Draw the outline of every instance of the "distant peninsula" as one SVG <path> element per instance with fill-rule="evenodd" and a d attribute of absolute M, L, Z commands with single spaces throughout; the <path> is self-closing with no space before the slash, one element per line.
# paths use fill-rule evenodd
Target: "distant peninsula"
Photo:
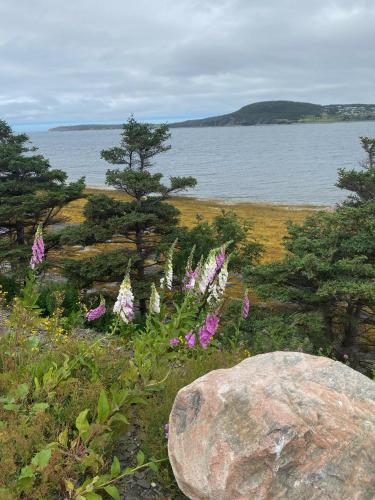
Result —
<path fill-rule="evenodd" d="M 339 122 L 352 121 L 368 121 L 375 120 L 375 104 L 343 104 L 323 105 L 301 102 L 280 100 L 278 101 L 263 101 L 247 105 L 232 113 L 200 119 L 196 119 L 168 124 L 171 128 L 196 127 L 237 126 L 246 126 L 272 124 L 317 123 Z M 72 131 L 118 129 L 122 128 L 121 124 L 106 125 L 94 124 L 86 125 L 61 126 L 49 129 L 52 131 Z"/>

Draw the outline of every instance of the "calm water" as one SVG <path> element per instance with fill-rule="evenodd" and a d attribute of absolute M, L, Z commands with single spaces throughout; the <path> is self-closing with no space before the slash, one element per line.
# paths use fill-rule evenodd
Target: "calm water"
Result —
<path fill-rule="evenodd" d="M 205 198 L 223 198 L 231 200 L 291 203 L 332 204 L 343 199 L 346 195 L 334 186 L 338 167 L 357 167 L 363 156 L 358 139 L 361 135 L 375 136 L 375 122 L 259 126 L 251 127 L 172 129 L 172 149 L 156 158 L 155 167 L 167 177 L 171 175 L 194 175 L 199 182 L 195 190 L 189 191 L 189 195 Z M 84 175 L 89 187 L 105 187 L 105 173 L 109 165 L 100 159 L 100 150 L 119 144 L 119 130 L 106 131 L 36 132 L 30 134 L 32 141 L 50 161 L 53 167 L 65 170 L 72 181 Z"/>

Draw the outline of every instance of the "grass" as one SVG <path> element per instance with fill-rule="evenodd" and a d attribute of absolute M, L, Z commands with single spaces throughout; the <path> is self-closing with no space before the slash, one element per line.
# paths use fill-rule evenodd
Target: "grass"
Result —
<path fill-rule="evenodd" d="M 252 220 L 254 225 L 252 233 L 255 238 L 266 247 L 263 262 L 268 262 L 282 258 L 285 252 L 282 243 L 283 237 L 286 233 L 286 224 L 288 220 L 299 223 L 314 211 L 322 207 L 303 205 L 283 205 L 259 203 L 231 203 L 214 200 L 203 200 L 187 197 L 175 197 L 169 201 L 181 211 L 181 224 L 188 227 L 194 225 L 198 214 L 202 215 L 210 222 L 222 209 L 233 210 L 242 218 L 248 220 Z M 62 214 L 70 223 L 78 223 L 84 221 L 83 210 L 86 201 L 84 198 L 72 202 L 62 210 Z M 128 199 L 124 193 L 110 190 L 87 188 L 85 194 L 106 194 L 114 198 L 123 200 Z"/>

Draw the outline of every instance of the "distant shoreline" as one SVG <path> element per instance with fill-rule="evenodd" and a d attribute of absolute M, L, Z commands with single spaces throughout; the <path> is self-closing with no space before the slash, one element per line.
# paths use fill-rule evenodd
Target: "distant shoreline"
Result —
<path fill-rule="evenodd" d="M 364 122 L 375 122 L 375 118 L 370 119 L 363 119 L 341 120 L 308 120 L 285 123 L 263 123 L 244 125 L 237 124 L 229 125 L 183 125 L 168 124 L 169 128 L 176 129 L 184 129 L 215 128 L 229 128 L 242 127 L 273 126 L 278 125 L 289 126 L 287 125 L 325 124 L 344 123 L 346 124 Z M 84 125 L 62 126 L 55 127 L 48 129 L 48 132 L 59 132 L 82 131 L 118 130 L 123 130 L 123 124 L 119 124 L 117 125 Z"/>
<path fill-rule="evenodd" d="M 375 121 L 375 104 L 335 104 L 323 105 L 305 102 L 276 100 L 257 102 L 244 106 L 236 111 L 227 114 L 198 119 L 185 120 L 168 124 L 169 128 L 187 128 L 244 126 L 307 123 L 326 123 L 364 121 Z M 62 126 L 51 128 L 50 131 L 71 131 L 94 130 L 121 129 L 123 125 L 115 124 L 82 124 L 78 125 Z"/>
<path fill-rule="evenodd" d="M 309 203 L 290 203 L 274 201 L 274 202 L 255 200 L 237 198 L 209 197 L 200 197 L 188 195 L 178 195 L 170 198 L 171 201 L 176 200 L 182 200 L 193 203 L 212 205 L 212 204 L 221 205 L 224 207 L 238 206 L 242 205 L 247 206 L 262 207 L 266 207 L 270 208 L 275 207 L 287 210 L 309 210 L 313 211 L 322 210 L 331 210 L 335 208 L 335 203 L 328 205 Z M 87 194 L 105 193 L 107 192 L 124 194 L 116 189 L 114 189 L 107 187 L 102 187 L 88 186 L 84 189 Z"/>

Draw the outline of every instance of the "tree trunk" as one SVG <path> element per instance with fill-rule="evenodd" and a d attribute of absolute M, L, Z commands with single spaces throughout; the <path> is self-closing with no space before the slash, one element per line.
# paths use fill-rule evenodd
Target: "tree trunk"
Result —
<path fill-rule="evenodd" d="M 22 222 L 23 221 L 17 221 L 16 224 L 16 244 L 19 245 L 25 245 L 24 226 Z"/>
<path fill-rule="evenodd" d="M 346 323 L 344 329 L 344 337 L 342 345 L 345 349 L 349 350 L 354 347 L 357 335 L 357 330 L 358 320 L 360 313 L 360 305 L 349 304 L 346 311 L 347 317 Z"/>
<path fill-rule="evenodd" d="M 329 339 L 333 344 L 335 335 L 333 329 L 333 314 L 332 307 L 329 303 L 328 305 L 324 306 L 322 311 L 323 315 L 326 334 Z"/>
<path fill-rule="evenodd" d="M 135 232 L 136 234 L 136 251 L 138 259 L 136 263 L 137 277 L 138 282 L 144 282 L 145 276 L 145 270 L 144 266 L 145 262 L 144 260 L 143 237 L 143 229 L 137 223 Z M 139 309 L 141 316 L 145 316 L 147 312 L 147 303 L 146 298 L 141 297 L 139 300 Z"/>

